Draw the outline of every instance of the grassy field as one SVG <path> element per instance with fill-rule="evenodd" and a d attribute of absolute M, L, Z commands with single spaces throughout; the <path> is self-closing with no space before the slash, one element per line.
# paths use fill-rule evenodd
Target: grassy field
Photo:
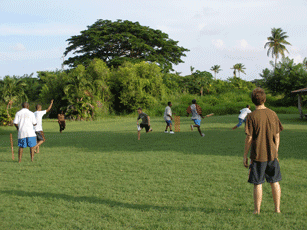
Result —
<path fill-rule="evenodd" d="M 283 179 L 281 183 L 282 192 L 281 207 L 282 214 L 274 214 L 274 206 L 269 183 L 263 186 L 263 201 L 260 216 L 253 215 L 253 185 L 247 183 L 248 171 L 243 167 L 244 129 L 230 130 L 237 122 L 237 115 L 206 117 L 201 126 L 206 136 L 201 138 L 196 130 L 192 132 L 189 127 L 190 121 L 187 117 L 181 118 L 181 132 L 173 135 L 163 133 L 165 126 L 163 118 L 152 118 L 153 133 L 146 134 L 142 130 L 141 141 L 137 141 L 136 118 L 122 117 L 104 119 L 93 122 L 67 122 L 67 129 L 60 135 L 57 122 L 44 120 L 43 125 L 47 141 L 42 145 L 40 153 L 35 155 L 34 162 L 30 161 L 29 149 L 25 149 L 21 164 L 11 160 L 9 133 L 13 132 L 15 156 L 17 160 L 17 133 L 13 127 L 0 127 L 0 229 L 307 229 L 307 144 L 306 140 L 307 122 L 299 120 L 297 115 L 279 115 L 285 129 L 281 134 L 280 161 Z"/>

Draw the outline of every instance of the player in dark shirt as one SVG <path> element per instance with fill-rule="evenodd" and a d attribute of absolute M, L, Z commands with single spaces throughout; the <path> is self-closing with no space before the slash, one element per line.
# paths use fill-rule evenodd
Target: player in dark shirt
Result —
<path fill-rule="evenodd" d="M 275 206 L 275 212 L 280 213 L 280 203 L 281 191 L 279 182 L 282 178 L 281 177 L 279 162 L 278 157 L 278 152 L 280 140 L 280 132 L 284 129 L 278 117 L 275 112 L 265 107 L 266 96 L 264 90 L 260 88 L 256 88 L 252 93 L 252 100 L 256 107 L 256 110 L 248 114 L 246 121 L 245 131 L 246 135 L 244 157 L 243 162 L 245 167 L 250 169 L 248 182 L 254 184 L 254 208 L 255 206 L 254 214 L 260 214 L 260 210 L 262 199 L 262 185 L 265 181 L 265 180 L 271 184 L 273 198 Z M 250 149 L 250 158 L 251 162 L 249 166 L 247 156 Z"/>
<path fill-rule="evenodd" d="M 140 106 L 137 110 L 137 111 L 139 115 L 137 119 L 138 135 L 138 140 L 140 140 L 140 132 L 144 127 L 146 131 L 146 133 L 153 131 L 152 130 L 150 127 L 150 117 L 146 114 L 142 112 L 142 108 Z M 141 120 L 142 118 L 142 123 L 141 121 L 140 126 L 138 122 L 140 118 Z"/>

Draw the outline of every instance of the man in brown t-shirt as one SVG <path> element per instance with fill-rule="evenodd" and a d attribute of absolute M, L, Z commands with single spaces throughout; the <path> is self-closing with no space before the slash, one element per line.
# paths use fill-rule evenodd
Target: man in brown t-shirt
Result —
<path fill-rule="evenodd" d="M 262 185 L 265 181 L 265 178 L 271 185 L 275 208 L 275 212 L 280 213 L 280 201 L 281 191 L 279 183 L 281 176 L 278 158 L 278 151 L 280 140 L 279 134 L 283 129 L 283 128 L 279 119 L 275 112 L 265 107 L 266 96 L 264 90 L 260 88 L 256 88 L 252 93 L 252 101 L 256 106 L 256 110 L 249 114 L 246 119 L 245 133 L 246 133 L 244 157 L 243 162 L 245 167 L 248 167 L 248 160 L 247 156 L 250 149 L 250 158 L 251 160 L 249 178 L 248 182 L 254 184 L 254 208 L 255 206 L 254 214 L 260 214 L 260 210 L 262 199 Z"/>

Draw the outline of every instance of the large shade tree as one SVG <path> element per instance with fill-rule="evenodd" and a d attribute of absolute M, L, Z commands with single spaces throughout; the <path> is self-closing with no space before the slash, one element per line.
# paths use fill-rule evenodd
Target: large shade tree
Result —
<path fill-rule="evenodd" d="M 285 56 L 285 52 L 289 52 L 288 53 L 290 52 L 287 50 L 285 45 L 292 45 L 287 41 L 286 40 L 288 37 L 284 31 L 280 28 L 272 28 L 271 32 L 271 36 L 267 38 L 268 40 L 269 41 L 265 44 L 264 48 L 268 48 L 267 55 L 269 56 L 271 52 L 272 58 L 276 57 L 275 58 L 275 68 L 276 66 L 277 60 L 279 57 L 280 54 L 283 58 Z"/>
<path fill-rule="evenodd" d="M 178 46 L 178 41 L 171 40 L 168 35 L 159 30 L 155 30 L 145 26 L 143 26 L 136 22 L 118 20 L 114 22 L 100 19 L 96 21 L 93 25 L 89 26 L 87 30 L 81 31 L 80 35 L 73 36 L 67 40 L 69 45 L 64 53 L 65 56 L 71 53 L 75 55 L 67 59 L 63 64 L 75 67 L 80 64 L 87 66 L 89 62 L 95 58 L 102 59 L 110 67 L 117 67 L 121 65 L 126 61 L 134 63 L 145 61 L 158 63 L 162 70 L 166 72 L 173 70 L 172 65 L 182 63 L 181 57 L 186 56 L 184 52 L 189 51 L 188 49 Z"/>

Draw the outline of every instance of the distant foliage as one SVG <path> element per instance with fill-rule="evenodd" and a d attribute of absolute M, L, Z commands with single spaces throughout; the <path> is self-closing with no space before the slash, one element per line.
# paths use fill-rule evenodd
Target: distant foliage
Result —
<path fill-rule="evenodd" d="M 268 89 L 273 95 L 282 95 L 286 96 L 282 100 L 284 105 L 294 105 L 297 100 L 297 95 L 290 92 L 292 91 L 307 87 L 307 73 L 306 69 L 303 64 L 299 63 L 300 64 L 295 64 L 293 59 L 283 58 L 281 62 L 278 62 L 273 70 L 265 69 L 260 75 L 263 79 L 262 83 L 264 87 Z"/>
<path fill-rule="evenodd" d="M 114 96 L 114 104 L 113 102 L 114 109 L 117 113 L 124 111 L 129 113 L 136 110 L 140 106 L 146 108 L 150 107 L 154 107 L 158 105 L 165 93 L 165 87 L 163 83 L 162 73 L 160 67 L 155 64 L 151 64 L 144 62 L 134 64 L 127 62 L 117 69 L 118 70 L 113 71 L 112 82 L 111 90 Z"/>
<path fill-rule="evenodd" d="M 67 73 L 63 71 L 57 71 L 39 71 L 38 73 L 38 77 L 39 79 L 42 83 L 42 87 L 41 91 L 39 95 L 39 102 L 42 104 L 49 105 L 50 101 L 54 98 L 54 102 L 53 107 L 51 111 L 50 117 L 52 118 L 56 118 L 58 113 L 60 113 L 61 109 L 62 109 L 68 106 L 68 101 L 64 99 L 63 99 L 65 95 L 64 90 L 65 85 L 66 87 L 67 81 Z"/>

